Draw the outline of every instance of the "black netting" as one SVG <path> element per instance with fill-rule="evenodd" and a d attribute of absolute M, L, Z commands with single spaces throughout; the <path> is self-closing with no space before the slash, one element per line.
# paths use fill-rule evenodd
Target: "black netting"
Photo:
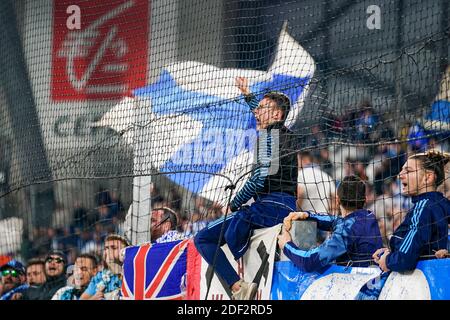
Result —
<path fill-rule="evenodd" d="M 298 209 L 339 214 L 334 192 L 345 175 L 357 175 L 366 182 L 366 208 L 375 212 L 385 244 L 413 204 L 404 194 L 398 175 L 409 155 L 431 149 L 449 152 L 449 30 L 447 1 L 313 1 L 253 0 L 245 1 L 157 0 L 6 1 L 0 7 L 0 256 L 27 259 L 44 255 L 51 249 L 64 250 L 71 264 L 80 253 L 102 254 L 103 242 L 107 234 L 118 233 L 137 243 L 150 240 L 152 208 L 170 207 L 178 214 L 177 230 L 187 236 L 194 235 L 210 222 L 222 216 L 226 206 L 254 170 L 255 119 L 235 83 L 235 77 L 245 77 L 257 99 L 273 89 L 287 94 L 293 103 L 286 123 L 294 133 L 296 146 L 291 152 L 307 154 L 318 170 L 314 176 L 299 170 L 305 193 Z M 438 188 L 449 197 L 448 180 Z M 318 242 L 323 241 L 327 234 L 318 234 Z"/>

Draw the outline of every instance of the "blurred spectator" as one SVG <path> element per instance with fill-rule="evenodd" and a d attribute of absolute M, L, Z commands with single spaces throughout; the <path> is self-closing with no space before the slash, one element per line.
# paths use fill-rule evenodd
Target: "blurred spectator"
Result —
<path fill-rule="evenodd" d="M 178 222 L 178 218 L 176 212 L 169 208 L 164 207 L 153 209 L 151 215 L 151 225 L 150 229 L 151 233 L 151 242 L 161 243 L 179 240 L 186 238 L 184 234 L 177 231 Z"/>
<path fill-rule="evenodd" d="M 316 124 L 316 125 L 311 126 L 311 135 L 308 136 L 307 145 L 307 147 L 316 147 L 312 150 L 316 150 L 318 146 L 325 142 L 326 138 L 326 137 L 320 125 Z"/>
<path fill-rule="evenodd" d="M 62 228 L 57 231 L 58 237 L 58 250 L 65 251 L 63 252 L 68 252 L 74 248 L 76 248 L 78 244 L 78 237 L 79 231 L 75 232 L 75 230 L 71 227 L 67 226 Z M 68 262 L 69 264 L 74 263 L 74 262 L 75 261 L 68 257 Z"/>
<path fill-rule="evenodd" d="M 74 284 L 74 276 L 73 278 L 74 270 L 74 264 L 68 264 L 66 270 L 66 285 L 69 286 L 73 286 Z"/>
<path fill-rule="evenodd" d="M 406 160 L 406 153 L 401 148 L 401 143 L 391 143 L 378 146 L 378 152 L 370 162 L 366 169 L 366 173 L 370 181 L 373 181 L 376 194 L 379 195 L 383 194 L 383 189 L 386 180 L 390 183 L 391 179 L 396 179 L 401 169 L 401 167 Z"/>
<path fill-rule="evenodd" d="M 96 274 L 98 265 L 96 257 L 92 255 L 88 254 L 81 254 L 75 261 L 74 269 L 73 274 L 73 284 L 64 287 L 58 290 L 52 298 L 52 300 L 79 300 L 81 295 L 87 288 L 91 280 Z"/>
<path fill-rule="evenodd" d="M 326 213 L 330 212 L 332 202 L 334 202 L 336 187 L 334 181 L 328 174 L 321 170 L 320 166 L 314 162 L 311 154 L 307 151 L 303 151 L 298 154 L 298 166 L 299 164 L 297 191 L 297 211 L 310 211 L 314 213 Z M 326 231 L 318 230 L 317 237 L 318 244 L 324 241 L 329 234 Z"/>
<path fill-rule="evenodd" d="M 194 203 L 195 211 L 204 219 L 206 219 L 208 214 L 208 209 L 205 203 L 205 199 L 203 197 L 197 196 L 194 201 Z"/>
<path fill-rule="evenodd" d="M 120 220 L 124 219 L 125 217 L 126 212 L 122 202 L 121 201 L 118 196 L 117 192 L 111 192 L 111 202 L 109 206 L 112 218 L 117 218 Z"/>
<path fill-rule="evenodd" d="M 355 138 L 356 142 L 363 143 L 373 142 L 373 134 L 375 131 L 379 120 L 377 115 L 374 113 L 373 108 L 370 102 L 364 101 L 359 108 L 362 109 L 361 110 L 356 118 L 354 123 L 355 125 L 354 130 L 355 128 Z"/>
<path fill-rule="evenodd" d="M 429 138 L 427 137 L 428 133 L 426 131 L 419 123 L 414 123 L 409 129 L 407 138 L 408 140 L 408 153 L 417 153 L 425 151 L 429 141 Z"/>
<path fill-rule="evenodd" d="M 80 297 L 81 300 L 118 300 L 122 283 L 121 276 L 123 261 L 120 257 L 122 249 L 130 245 L 129 241 L 125 238 L 116 234 L 111 234 L 106 237 L 104 245 L 103 258 L 103 264 L 104 262 L 103 270 L 99 271 L 91 280 L 87 288 Z"/>
<path fill-rule="evenodd" d="M 373 211 L 378 219 L 380 228 L 384 243 L 388 244 L 390 238 L 397 227 L 401 223 L 406 212 L 413 206 L 410 198 L 408 198 L 401 194 L 398 180 L 391 180 L 386 183 L 383 194 L 377 197 L 375 201 L 372 205 L 368 206 L 369 210 Z"/>
<path fill-rule="evenodd" d="M 26 273 L 25 268 L 22 263 L 16 260 L 11 260 L 7 263 L 0 267 L 2 290 L 0 300 L 17 300 L 21 299 L 23 291 L 24 291 L 28 288 L 28 284 L 26 282 Z"/>
<path fill-rule="evenodd" d="M 80 251 L 82 254 L 91 253 L 97 255 L 101 255 L 102 249 L 103 251 L 103 246 L 102 235 L 98 232 L 94 232 L 92 235 L 92 239 L 85 243 L 83 247 L 82 247 Z"/>
<path fill-rule="evenodd" d="M 188 237 L 192 235 L 192 226 L 190 217 L 186 215 L 184 215 L 180 217 L 180 221 L 178 224 L 177 231 Z"/>
<path fill-rule="evenodd" d="M 33 258 L 28 261 L 26 270 L 27 282 L 30 286 L 39 286 L 45 283 L 46 282 L 45 269 L 45 262 L 42 260 L 37 258 Z"/>
<path fill-rule="evenodd" d="M 48 233 L 47 228 L 43 227 L 33 228 L 33 235 L 31 251 L 31 256 L 44 256 L 50 249 L 51 241 L 50 243 L 50 238 L 48 237 Z"/>
<path fill-rule="evenodd" d="M 327 173 L 323 172 L 317 164 L 313 163 L 313 159 L 310 153 L 305 151 L 299 153 L 298 158 L 299 169 L 298 174 L 297 199 L 297 210 L 302 211 L 312 211 L 316 213 L 324 213 L 329 212 L 330 202 L 336 190 L 334 181 Z"/>
<path fill-rule="evenodd" d="M 345 167 L 346 169 L 345 174 L 348 175 L 355 175 L 365 182 L 367 182 L 368 178 L 366 174 L 366 168 L 363 162 L 356 160 L 358 161 L 352 161 L 346 160 L 347 164 Z"/>
<path fill-rule="evenodd" d="M 318 159 L 318 163 L 320 164 L 322 170 L 328 174 L 330 176 L 332 176 L 333 172 L 333 165 L 329 157 L 329 152 L 328 148 L 324 147 L 319 149 Z"/>
<path fill-rule="evenodd" d="M 170 207 L 179 212 L 181 209 L 182 199 L 179 193 L 176 189 L 177 188 L 172 187 L 170 190 L 169 197 Z"/>
<path fill-rule="evenodd" d="M 87 210 L 83 207 L 81 205 L 80 201 L 76 201 L 74 205 L 73 216 L 73 227 L 83 229 L 88 227 L 89 223 Z"/>
<path fill-rule="evenodd" d="M 45 269 L 45 261 L 38 258 L 33 258 L 28 261 L 26 270 L 27 280 L 29 287 L 24 291 L 22 296 L 22 300 L 37 300 L 40 294 L 40 287 L 46 282 Z"/>
<path fill-rule="evenodd" d="M 89 230 L 85 229 L 83 230 L 77 230 L 78 233 L 79 231 L 79 236 L 77 240 L 77 246 L 84 254 L 83 249 L 89 241 L 91 241 L 93 236 L 91 232 Z"/>
<path fill-rule="evenodd" d="M 151 201 L 152 203 L 163 202 L 164 200 L 159 189 L 155 184 L 156 183 L 151 183 L 150 186 L 150 191 Z"/>
<path fill-rule="evenodd" d="M 191 231 L 192 235 L 196 235 L 197 233 L 208 225 L 208 221 L 206 219 L 206 215 L 205 217 L 204 215 L 202 220 L 202 215 L 197 212 L 193 212 L 191 218 Z"/>
<path fill-rule="evenodd" d="M 65 251 L 67 254 L 67 263 L 70 264 L 74 264 L 75 261 L 77 256 L 78 256 L 79 252 L 78 248 L 75 246 L 71 247 L 66 247 Z"/>
<path fill-rule="evenodd" d="M 60 251 L 55 250 L 48 253 L 45 259 L 45 267 L 46 281 L 39 289 L 40 293 L 37 300 L 50 300 L 56 292 L 58 290 L 66 285 L 66 278 L 65 271 L 67 264 L 67 259 L 64 253 Z"/>
<path fill-rule="evenodd" d="M 65 226 L 72 218 L 72 211 L 69 207 L 64 205 L 60 203 L 57 203 L 54 209 L 54 211 L 52 215 L 52 222 L 51 226 L 55 229 L 59 229 Z"/>
<path fill-rule="evenodd" d="M 50 250 L 60 250 L 63 248 L 60 248 L 58 239 L 57 235 L 57 231 L 53 228 L 51 227 L 47 229 L 47 236 L 50 242 Z"/>
<path fill-rule="evenodd" d="M 112 224 L 112 211 L 111 211 L 109 206 L 105 204 L 104 204 L 102 205 L 101 205 L 97 208 L 98 212 L 99 219 L 98 223 L 105 227 L 105 228 L 109 228 L 107 227 Z"/>
<path fill-rule="evenodd" d="M 376 197 L 373 186 L 369 183 L 366 183 L 366 207 L 368 208 L 375 202 L 376 198 Z"/>
<path fill-rule="evenodd" d="M 324 115 L 326 127 L 327 129 L 327 136 L 331 136 L 332 138 L 341 136 L 343 134 L 344 130 L 344 125 L 343 120 L 344 122 L 343 116 L 336 115 L 330 112 Z"/>
<path fill-rule="evenodd" d="M 97 207 L 101 206 L 102 205 L 108 205 L 112 202 L 111 197 L 111 196 L 108 190 L 102 187 L 100 187 L 96 195 L 95 200 Z"/>
<path fill-rule="evenodd" d="M 222 208 L 220 204 L 215 202 L 210 205 L 210 208 L 209 213 L 207 216 L 209 221 L 214 221 L 222 217 L 224 213 L 222 212 Z"/>

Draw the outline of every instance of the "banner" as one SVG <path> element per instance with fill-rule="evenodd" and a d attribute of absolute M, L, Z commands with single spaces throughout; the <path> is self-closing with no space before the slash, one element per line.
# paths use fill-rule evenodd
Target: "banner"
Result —
<path fill-rule="evenodd" d="M 316 273 L 304 273 L 289 261 L 275 262 L 273 277 L 273 283 L 271 295 L 271 300 L 354 300 L 364 285 L 370 287 L 372 283 L 375 286 L 381 272 L 378 267 L 356 268 L 333 265 L 322 274 Z M 403 273 L 391 272 L 379 296 L 379 300 L 450 300 L 450 259 L 420 260 L 415 270 Z"/>
<path fill-rule="evenodd" d="M 123 279 L 121 293 L 123 300 L 148 300 L 152 299 L 181 300 L 184 295 L 183 284 L 186 271 L 187 246 L 190 240 L 187 239 L 182 241 L 176 241 L 170 242 L 127 247 L 125 251 L 123 270 Z"/>
<path fill-rule="evenodd" d="M 273 227 L 256 230 L 251 238 L 249 247 L 245 255 L 236 262 L 226 244 L 222 248 L 236 271 L 246 282 L 254 282 L 259 284 L 256 296 L 256 300 L 269 300 L 271 291 L 273 270 L 277 243 L 277 236 L 280 232 L 281 224 Z M 231 290 L 224 281 L 220 279 L 214 273 L 211 283 L 207 298 L 206 294 L 208 290 L 207 279 L 211 277 L 213 270 L 197 251 L 190 248 L 188 253 L 187 274 L 187 299 L 192 300 L 227 300 L 231 299 Z M 193 243 L 191 248 L 195 249 Z"/>

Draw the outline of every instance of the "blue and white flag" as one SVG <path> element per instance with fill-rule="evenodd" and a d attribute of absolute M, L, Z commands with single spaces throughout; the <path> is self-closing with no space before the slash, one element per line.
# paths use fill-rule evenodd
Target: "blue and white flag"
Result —
<path fill-rule="evenodd" d="M 156 81 L 147 86 L 134 90 L 134 96 L 124 100 L 103 116 L 98 125 L 111 127 L 119 132 L 123 132 L 129 144 L 133 145 L 145 136 L 145 141 L 141 151 L 148 160 L 140 166 L 138 174 L 149 174 L 151 167 L 167 174 L 171 180 L 192 192 L 222 204 L 226 204 L 227 196 L 225 187 L 236 181 L 244 172 L 250 172 L 253 158 L 253 145 L 256 140 L 256 123 L 252 114 L 235 84 L 235 78 L 239 76 L 248 78 L 251 91 L 261 98 L 265 92 L 275 90 L 283 92 L 291 98 L 292 107 L 285 124 L 289 127 L 296 121 L 315 70 L 314 59 L 283 29 L 280 35 L 276 52 L 272 64 L 267 71 L 221 68 L 194 61 L 184 61 L 165 66 Z M 242 178 L 235 191 L 237 192 L 246 181 Z M 145 128 L 145 133 L 136 134 L 136 128 Z"/>

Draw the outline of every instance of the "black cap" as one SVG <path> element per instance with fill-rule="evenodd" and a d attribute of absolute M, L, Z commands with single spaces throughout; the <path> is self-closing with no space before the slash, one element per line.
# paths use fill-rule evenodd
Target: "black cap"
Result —
<path fill-rule="evenodd" d="M 46 255 L 45 260 L 47 260 L 50 256 L 55 255 L 59 256 L 60 257 L 64 260 L 64 263 L 66 266 L 67 262 L 67 257 L 62 251 L 58 250 L 53 250 L 51 251 Z"/>
<path fill-rule="evenodd" d="M 26 274 L 26 271 L 24 265 L 20 262 L 16 260 L 12 259 L 14 260 L 10 260 L 9 262 L 5 264 L 0 267 L 0 271 L 2 271 L 8 269 L 13 269 L 19 272 L 19 273 Z"/>

